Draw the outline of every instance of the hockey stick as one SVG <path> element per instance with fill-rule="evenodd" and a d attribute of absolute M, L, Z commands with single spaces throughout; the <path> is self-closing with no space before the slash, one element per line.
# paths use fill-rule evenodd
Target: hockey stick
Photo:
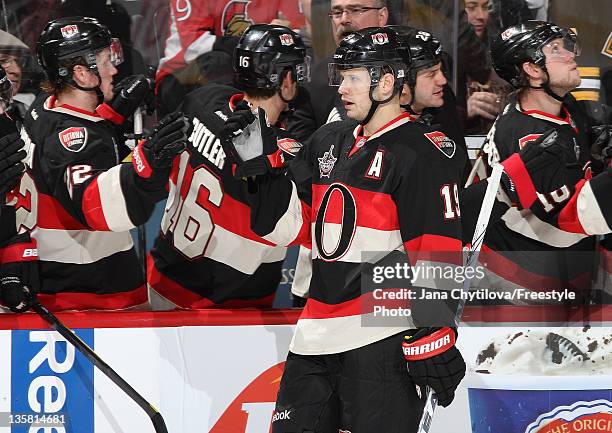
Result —
<path fill-rule="evenodd" d="M 68 341 L 103 373 L 143 409 L 151 419 L 156 433 L 168 433 L 164 420 L 160 412 L 146 400 L 130 385 L 92 350 L 92 349 L 71 330 L 64 325 L 55 315 L 50 312 L 35 299 L 32 307 L 35 312 L 55 329 L 62 337 Z"/>
<path fill-rule="evenodd" d="M 145 281 L 146 283 L 148 281 L 147 270 L 146 243 L 146 232 L 145 223 L 137 227 L 138 235 L 139 251 L 140 253 L 141 263 L 143 270 Z M 133 115 L 134 129 L 133 138 L 136 147 L 138 144 L 138 140 L 142 138 L 143 130 L 143 121 L 142 110 L 139 106 L 135 111 Z"/>
<path fill-rule="evenodd" d="M 487 186 L 471 243 L 465 262 L 465 267 L 475 267 L 485 235 L 501 179 L 503 168 L 502 164 L 495 164 Z M 437 398 L 433 390 L 429 387 L 426 388 L 426 401 L 422 416 L 417 433 L 428 433 L 431 427 L 434 412 L 437 405 Z M 470 291 L 471 279 L 466 279 L 461 290 L 462 294 L 455 315 L 455 324 L 459 325 L 467 297 L 463 295 Z"/>

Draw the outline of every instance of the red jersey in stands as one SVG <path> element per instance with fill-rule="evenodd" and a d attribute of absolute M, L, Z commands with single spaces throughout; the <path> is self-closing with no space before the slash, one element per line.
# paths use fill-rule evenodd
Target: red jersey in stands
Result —
<path fill-rule="evenodd" d="M 299 12 L 297 2 L 290 0 L 191 0 L 184 2 L 171 0 L 170 28 L 164 51 L 164 56 L 160 61 L 156 79 L 158 83 L 166 76 L 196 59 L 199 55 L 212 50 L 216 38 L 222 36 L 240 36 L 248 26 L 257 23 L 268 23 L 281 16 L 290 21 L 290 28 L 301 28 L 304 24 L 304 16 Z"/>

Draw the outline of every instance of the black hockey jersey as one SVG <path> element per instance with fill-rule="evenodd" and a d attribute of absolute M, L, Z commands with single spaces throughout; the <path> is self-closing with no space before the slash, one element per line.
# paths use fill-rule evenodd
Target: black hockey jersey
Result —
<path fill-rule="evenodd" d="M 444 89 L 444 106 L 437 108 L 427 108 L 424 112 L 419 121 L 426 122 L 430 124 L 434 130 L 441 131 L 456 144 L 457 150 L 456 161 L 463 164 L 461 183 L 462 187 L 468 178 L 471 168 L 464 136 L 460 126 L 456 106 L 456 100 L 451 88 L 447 84 Z M 324 124 L 339 121 L 349 121 L 356 126 L 357 122 L 347 117 L 345 109 L 336 88 L 330 87 L 327 83 L 315 79 L 310 84 L 312 91 L 316 93 L 316 103 L 312 106 L 317 108 L 311 111 L 314 115 L 311 123 L 316 123 L 317 119 Z M 291 291 L 295 296 L 306 297 L 308 292 L 312 272 L 311 265 L 311 253 L 309 244 L 303 244 L 299 249 L 297 262 Z M 295 112 L 298 118 L 308 118 L 310 111 L 298 106 Z M 321 113 L 325 113 L 324 120 Z M 322 63 L 317 66 L 321 68 Z M 313 77 L 318 76 L 314 73 Z M 306 122 L 302 120 L 302 124 Z"/>
<path fill-rule="evenodd" d="M 365 306 L 371 293 L 362 292 L 361 273 L 367 266 L 361 254 L 369 252 L 407 252 L 412 266 L 426 259 L 420 254 L 427 251 L 446 251 L 455 254 L 453 264 L 461 264 L 461 228 L 457 195 L 462 169 L 455 143 L 442 133 L 422 124 L 413 124 L 408 113 L 404 113 L 367 138 L 360 136 L 362 127 L 351 122 L 333 122 L 322 127 L 314 134 L 291 164 L 292 180 L 283 176 L 258 177 L 259 190 L 253 199 L 253 229 L 267 240 L 281 245 L 312 244 L 313 268 L 308 300 L 299 320 L 290 349 L 294 353 L 313 354 L 336 353 L 361 347 L 412 327 L 412 321 L 408 319 L 400 326 L 362 326 L 362 320 L 373 313 Z"/>
<path fill-rule="evenodd" d="M 165 196 L 166 191 L 149 191 L 136 174 L 131 164 L 119 164 L 122 141 L 116 135 L 112 125 L 97 115 L 68 105 L 58 105 L 55 98 L 42 95 L 33 105 L 26 117 L 22 135 L 28 151 L 27 163 L 28 168 L 12 197 L 16 211 L 16 224 L 20 232 L 29 231 L 37 242 L 40 261 L 41 285 L 40 301 L 52 310 L 97 308 L 116 309 L 129 307 L 145 303 L 147 298 L 142 269 L 136 255 L 129 230 L 148 219 L 156 202 Z"/>
<path fill-rule="evenodd" d="M 536 209 L 520 211 L 513 207 L 506 212 L 500 221 L 489 225 L 481 254 L 481 261 L 487 263 L 488 276 L 479 283 L 493 287 L 508 290 L 523 288 L 533 291 L 544 291 L 570 289 L 579 291 L 590 287 L 592 277 L 595 242 L 587 225 L 595 222 L 591 215 L 601 215 L 601 210 L 589 192 L 591 175 L 590 164 L 589 122 L 570 95 L 562 107 L 562 115 L 559 117 L 535 110 L 523 110 L 517 100 L 512 101 L 497 120 L 483 146 L 484 160 L 488 172 L 493 163 L 504 160 L 552 128 L 574 145 L 564 149 L 567 161 L 575 163 L 575 168 L 566 168 L 567 185 L 555 191 L 537 191 Z M 582 202 L 576 207 L 578 196 Z M 580 219 L 586 224 L 581 228 Z M 584 201 L 585 193 L 589 197 Z"/>
<path fill-rule="evenodd" d="M 287 250 L 257 235 L 250 228 L 250 212 L 243 180 L 234 179 L 231 162 L 227 159 L 218 136 L 235 104 L 241 100 L 243 95 L 233 88 L 215 84 L 210 84 L 191 93 L 185 99 L 182 110 L 189 119 L 188 141 L 186 150 L 176 158 L 170 178 L 169 196 L 159 235 L 149 257 L 149 284 L 156 292 L 180 307 L 188 308 L 270 306 L 281 277 L 281 267 Z M 279 139 L 279 146 L 292 146 L 293 140 L 283 136 L 282 130 L 276 129 Z"/>
<path fill-rule="evenodd" d="M 3 201 L 0 205 L 0 268 L 5 264 L 19 262 L 28 262 L 37 260 L 37 255 L 36 242 L 30 236 L 29 232 L 18 233 L 15 220 L 15 208 L 10 204 L 13 200 L 13 194 L 9 192 L 8 197 L 2 196 Z M 18 132 L 15 124 L 11 119 L 4 115 L 0 115 L 0 137 L 13 133 Z M 22 281 L 30 287 L 33 287 L 32 281 Z M 14 185 L 6 185 L 6 188 L 10 188 Z"/>

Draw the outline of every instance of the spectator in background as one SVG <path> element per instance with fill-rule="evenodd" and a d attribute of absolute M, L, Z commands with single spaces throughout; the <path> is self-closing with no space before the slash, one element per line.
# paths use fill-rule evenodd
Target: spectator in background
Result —
<path fill-rule="evenodd" d="M 531 12 L 533 19 L 546 21 L 548 17 L 548 10 L 549 0 L 526 0 L 527 5 Z"/>
<path fill-rule="evenodd" d="M 457 94 L 466 96 L 465 105 L 460 108 L 465 113 L 464 122 L 464 129 L 467 134 L 483 134 L 487 133 L 496 117 L 500 114 L 504 106 L 506 92 L 506 83 L 497 76 L 491 68 L 487 79 L 483 81 L 480 77 L 474 77 L 467 73 L 457 84 L 461 87 Z M 482 55 L 487 57 L 482 61 L 490 64 L 488 52 L 491 38 L 499 34 L 499 29 L 491 18 L 491 0 L 465 0 L 465 11 L 468 21 L 482 45 L 486 50 Z"/>
<path fill-rule="evenodd" d="M 28 108 L 35 98 L 35 95 L 31 93 L 19 93 L 22 87 L 23 67 L 27 59 L 30 55 L 29 47 L 18 38 L 4 31 L 0 30 L 0 64 L 4 69 L 12 84 L 12 100 L 9 104 L 6 110 L 7 114 L 15 121 L 22 125 L 23 120 Z"/>
<path fill-rule="evenodd" d="M 298 0 L 298 4 L 299 10 L 304 16 L 304 26 L 300 28 L 297 32 L 301 37 L 303 41 L 307 48 L 307 55 L 309 55 L 311 59 L 313 58 L 312 37 L 312 26 L 311 19 L 312 9 L 311 0 Z"/>

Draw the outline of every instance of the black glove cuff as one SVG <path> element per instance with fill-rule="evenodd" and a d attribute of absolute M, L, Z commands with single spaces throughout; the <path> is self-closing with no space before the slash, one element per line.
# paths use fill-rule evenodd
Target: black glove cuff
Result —
<path fill-rule="evenodd" d="M 271 167 L 267 157 L 265 155 L 261 155 L 257 157 L 249 160 L 237 165 L 235 173 L 235 177 L 239 178 L 256 176 L 265 174 L 271 172 Z"/>

